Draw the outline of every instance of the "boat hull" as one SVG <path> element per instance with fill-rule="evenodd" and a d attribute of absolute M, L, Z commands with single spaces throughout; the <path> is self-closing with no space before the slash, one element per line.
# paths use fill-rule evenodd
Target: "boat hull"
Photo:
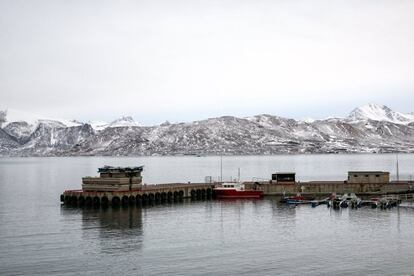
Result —
<path fill-rule="evenodd" d="M 252 190 L 245 190 L 241 191 L 234 189 L 214 189 L 214 194 L 217 199 L 234 198 L 261 198 L 263 197 L 263 193 L 262 191 Z"/>

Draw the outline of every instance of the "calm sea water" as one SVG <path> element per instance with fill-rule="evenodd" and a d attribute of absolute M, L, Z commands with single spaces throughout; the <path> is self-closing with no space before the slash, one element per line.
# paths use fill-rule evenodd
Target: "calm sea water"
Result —
<path fill-rule="evenodd" d="M 220 157 L 152 157 L 136 158 L 85 157 L 81 158 L 0 158 L 0 275 L 77 275 L 81 274 L 184 275 L 407 275 L 414 273 L 414 210 L 399 208 L 384 211 L 366 208 L 335 211 L 322 206 L 315 208 L 307 206 L 290 207 L 278 204 L 276 198 L 266 198 L 262 200 L 185 202 L 180 204 L 162 205 L 149 208 L 107 209 L 73 209 L 60 206 L 59 196 L 65 189 L 80 188 L 81 176 L 96 175 L 96 168 L 103 165 L 145 165 L 144 183 L 188 182 L 203 181 L 205 176 L 220 177 Z M 263 178 L 268 179 L 273 171 L 296 171 L 299 180 L 331 180 L 345 179 L 348 170 L 386 170 L 395 173 L 395 155 L 296 155 L 292 156 L 238 157 L 223 157 L 223 178 L 235 178 L 240 167 L 242 179 Z M 414 172 L 414 155 L 399 155 L 400 178 L 409 179 Z"/>

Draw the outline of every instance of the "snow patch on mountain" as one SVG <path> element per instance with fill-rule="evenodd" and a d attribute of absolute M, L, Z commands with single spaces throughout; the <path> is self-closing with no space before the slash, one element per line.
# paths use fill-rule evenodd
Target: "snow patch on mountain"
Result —
<path fill-rule="evenodd" d="M 88 121 L 88 124 L 91 125 L 92 128 L 97 131 L 100 131 L 106 128 L 109 124 L 107 122 L 103 121 Z"/>
<path fill-rule="evenodd" d="M 36 125 L 39 119 L 45 117 L 38 114 L 31 113 L 19 110 L 13 109 L 7 109 L 5 110 L 6 114 L 6 121 L 3 125 L 3 127 L 5 127 L 9 124 L 15 122 L 25 122 L 30 125 Z"/>
<path fill-rule="evenodd" d="M 6 121 L 3 125 L 5 128 L 8 124 L 16 122 L 26 122 L 29 126 L 30 124 L 34 130 L 39 123 L 54 124 L 60 124 L 64 127 L 70 127 L 82 125 L 82 123 L 75 120 L 71 120 L 56 118 L 52 118 L 38 114 L 28 112 L 14 109 L 6 109 Z"/>
<path fill-rule="evenodd" d="M 312 123 L 316 121 L 316 120 L 310 117 L 307 117 L 303 118 L 300 120 L 306 123 Z"/>
<path fill-rule="evenodd" d="M 115 120 L 109 124 L 108 125 L 107 127 L 135 127 L 140 125 L 136 122 L 134 120 L 131 116 L 123 116 L 120 118 Z"/>

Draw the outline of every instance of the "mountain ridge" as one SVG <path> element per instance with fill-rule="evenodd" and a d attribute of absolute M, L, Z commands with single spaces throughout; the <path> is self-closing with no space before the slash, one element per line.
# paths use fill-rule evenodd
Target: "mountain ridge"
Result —
<path fill-rule="evenodd" d="M 71 126 L 52 120 L 38 120 L 36 126 L 23 122 L 10 122 L 0 129 L 0 156 L 69 156 L 92 155 L 130 156 L 153 155 L 185 155 L 189 154 L 212 155 L 226 154 L 231 155 L 321 153 L 404 152 L 414 152 L 414 115 L 396 112 L 385 106 L 369 104 L 355 109 L 346 118 L 328 118 L 323 120 L 305 121 L 264 114 L 243 118 L 225 116 L 184 123 L 165 123 L 154 126 L 141 126 L 129 116 L 124 116 L 107 125 L 95 128 L 89 123 L 74 122 Z"/>

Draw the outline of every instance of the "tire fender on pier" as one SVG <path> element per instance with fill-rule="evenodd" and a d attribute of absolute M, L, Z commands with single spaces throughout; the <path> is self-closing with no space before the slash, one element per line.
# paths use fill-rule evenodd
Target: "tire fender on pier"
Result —
<path fill-rule="evenodd" d="M 64 197 L 64 201 L 65 205 L 69 205 L 70 203 L 70 197 L 71 196 L 67 195 Z"/>
<path fill-rule="evenodd" d="M 161 200 L 161 194 L 158 192 L 156 192 L 155 195 L 155 201 L 158 202 Z"/>
<path fill-rule="evenodd" d="M 207 188 L 206 191 L 206 196 L 209 200 L 210 199 L 212 198 L 213 190 L 211 188 Z"/>
<path fill-rule="evenodd" d="M 109 204 L 109 200 L 107 196 L 103 196 L 101 199 L 101 203 L 103 207 L 107 207 Z"/>
<path fill-rule="evenodd" d="M 96 195 L 93 199 L 93 204 L 95 207 L 99 207 L 101 203 L 101 201 L 99 197 L 97 196 Z"/>
<path fill-rule="evenodd" d="M 142 205 L 142 197 L 139 193 L 137 196 L 136 194 L 136 205 L 138 206 Z"/>
<path fill-rule="evenodd" d="M 112 206 L 119 206 L 121 201 L 119 197 L 117 196 L 115 196 L 113 197 L 111 203 L 112 201 Z"/>
<path fill-rule="evenodd" d="M 148 204 L 149 201 L 148 194 L 143 194 L 142 197 L 142 203 L 144 204 Z"/>
<path fill-rule="evenodd" d="M 132 195 L 128 197 L 130 198 L 128 200 L 130 205 L 135 205 L 136 201 L 136 198 Z"/>
<path fill-rule="evenodd" d="M 121 200 L 122 207 L 123 206 L 127 206 L 129 203 L 129 197 L 125 195 L 124 195 Z"/>
<path fill-rule="evenodd" d="M 89 196 L 87 196 L 85 200 L 85 205 L 89 207 L 92 206 L 93 201 L 91 197 Z"/>
<path fill-rule="evenodd" d="M 70 202 L 73 206 L 77 206 L 78 202 L 78 197 L 74 195 L 72 196 L 71 197 Z"/>
<path fill-rule="evenodd" d="M 82 194 L 81 196 L 79 196 L 78 200 L 79 206 L 84 206 L 85 204 L 85 198 Z"/>

